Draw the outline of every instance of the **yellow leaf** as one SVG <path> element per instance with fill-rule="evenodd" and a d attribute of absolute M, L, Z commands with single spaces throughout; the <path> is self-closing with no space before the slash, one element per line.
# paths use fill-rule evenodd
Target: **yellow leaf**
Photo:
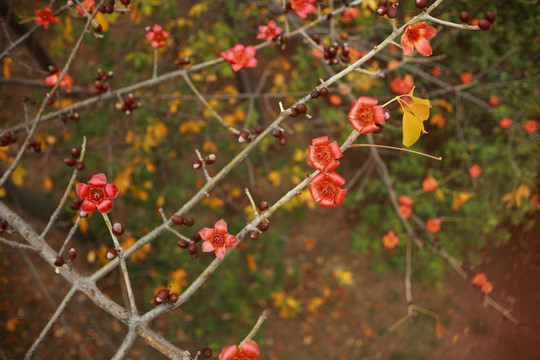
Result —
<path fill-rule="evenodd" d="M 4 198 L 7 194 L 5 189 L 6 188 L 2 187 L 0 189 L 0 198 Z"/>
<path fill-rule="evenodd" d="M 515 201 L 517 206 L 520 207 L 522 202 L 522 199 L 527 199 L 530 197 L 531 193 L 531 189 L 527 186 L 523 184 L 518 187 L 518 188 L 515 193 Z"/>
<path fill-rule="evenodd" d="M 507 202 L 507 203 L 506 207 L 509 208 L 514 204 L 514 194 L 512 193 L 507 193 L 501 197 L 501 203 L 503 203 Z"/>
<path fill-rule="evenodd" d="M 11 75 L 10 67 L 13 61 L 10 57 L 6 57 L 3 62 L 3 76 L 7 79 L 8 79 L 12 76 Z"/>
<path fill-rule="evenodd" d="M 157 200 L 156 203 L 156 209 L 158 209 L 162 208 L 165 202 L 164 196 L 162 195 L 160 195 Z"/>
<path fill-rule="evenodd" d="M 353 283 L 352 272 L 344 270 L 338 270 L 340 269 L 333 271 L 333 274 L 336 279 L 340 285 L 349 285 Z"/>
<path fill-rule="evenodd" d="M 408 105 L 409 108 L 412 112 L 419 120 L 424 121 L 428 119 L 429 117 L 430 109 L 429 111 L 430 107 L 431 106 L 420 103 L 413 103 Z"/>
<path fill-rule="evenodd" d="M 440 340 L 443 336 L 446 330 L 443 324 L 439 321 L 437 321 L 436 328 L 436 338 Z"/>
<path fill-rule="evenodd" d="M 224 202 L 220 198 L 212 196 L 210 197 L 203 198 L 203 199 L 201 202 L 202 204 L 207 205 L 213 210 L 215 210 L 224 206 Z"/>
<path fill-rule="evenodd" d="M 411 113 L 409 112 L 404 112 L 403 119 L 403 142 L 402 140 L 404 146 L 409 147 L 413 145 L 419 138 L 421 134 L 425 132 L 423 122 Z"/>
<path fill-rule="evenodd" d="M 12 317 L 6 321 L 5 327 L 8 331 L 13 332 L 14 332 L 17 324 L 19 324 L 20 321 L 15 317 Z"/>
<path fill-rule="evenodd" d="M 51 191 L 53 187 L 53 183 L 50 177 L 48 176 L 43 180 L 43 184 L 44 188 L 48 191 Z"/>
<path fill-rule="evenodd" d="M 439 114 L 434 114 L 436 115 L 432 116 L 429 122 L 432 125 L 434 125 L 440 128 L 444 127 L 446 123 L 446 119 L 443 115 Z"/>
<path fill-rule="evenodd" d="M 210 153 L 216 153 L 218 150 L 217 146 L 213 141 L 209 140 L 205 140 L 203 144 L 203 151 Z"/>
<path fill-rule="evenodd" d="M 441 201 L 441 202 L 445 200 L 445 196 L 443 191 L 441 189 L 437 189 L 435 192 L 435 196 L 437 199 L 437 200 Z"/>
<path fill-rule="evenodd" d="M 282 176 L 281 172 L 277 171 L 278 170 L 273 170 L 267 175 L 268 181 L 269 179 L 272 183 L 274 187 L 276 187 L 280 185 L 282 180 L 281 177 Z"/>
<path fill-rule="evenodd" d="M 206 126 L 206 122 L 201 120 L 191 120 L 183 122 L 179 127 L 178 130 L 181 134 L 184 134 L 190 132 L 197 134 L 200 133 L 202 127 Z"/>
<path fill-rule="evenodd" d="M 102 31 L 105 32 L 108 30 L 109 26 L 109 24 L 107 20 L 104 15 L 100 12 L 98 12 L 95 16 L 95 18 L 94 18 L 102 27 Z"/>
<path fill-rule="evenodd" d="M 88 233 L 88 223 L 87 218 L 81 218 L 79 224 L 79 228 L 82 234 L 84 235 Z"/>
<path fill-rule="evenodd" d="M 62 25 L 64 39 L 68 42 L 72 42 L 73 40 L 73 28 L 72 21 L 70 17 L 65 17 L 65 21 L 63 27 Z"/>
<path fill-rule="evenodd" d="M 187 274 L 186 270 L 183 269 L 183 268 L 179 268 L 169 273 L 172 279 L 171 287 L 170 291 L 179 294 L 185 285 L 187 285 L 187 281 L 185 278 Z"/>
<path fill-rule="evenodd" d="M 460 192 L 454 196 L 453 201 L 451 207 L 451 209 L 455 211 L 457 210 L 471 198 L 475 196 L 475 193 L 470 193 Z"/>
<path fill-rule="evenodd" d="M 435 105 L 444 108 L 447 112 L 452 113 L 454 112 L 454 110 L 453 106 L 449 102 L 444 99 L 437 99 L 433 101 L 434 106 Z"/>
<path fill-rule="evenodd" d="M 23 185 L 24 179 L 27 173 L 27 172 L 23 167 L 20 163 L 11 175 L 11 181 L 18 187 L 22 187 Z"/>
<path fill-rule="evenodd" d="M 246 257 L 247 262 L 250 270 L 256 272 L 258 268 L 255 260 L 253 256 L 249 254 Z"/>
<path fill-rule="evenodd" d="M 316 311 L 319 307 L 325 303 L 325 299 L 321 297 L 315 297 L 311 299 L 310 299 L 307 305 L 307 310 L 312 313 L 316 312 Z"/>
<path fill-rule="evenodd" d="M 130 15 L 130 19 L 136 24 L 138 24 L 141 22 L 142 18 L 142 13 L 136 8 L 138 7 L 131 7 Z"/>
<path fill-rule="evenodd" d="M 208 9 L 208 4 L 205 2 L 201 2 L 196 4 L 191 7 L 189 13 L 189 17 L 195 17 L 199 16 L 205 11 Z"/>

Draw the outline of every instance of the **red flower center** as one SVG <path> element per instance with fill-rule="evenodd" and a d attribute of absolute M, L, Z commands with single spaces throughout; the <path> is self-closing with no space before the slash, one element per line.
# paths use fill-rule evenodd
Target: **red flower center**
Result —
<path fill-rule="evenodd" d="M 331 153 L 330 150 L 329 146 L 315 146 L 315 159 L 321 163 L 326 163 L 329 161 L 333 158 Z"/>
<path fill-rule="evenodd" d="M 335 184 L 330 181 L 326 180 L 318 184 L 317 187 L 321 195 L 325 198 L 335 198 L 336 194 L 336 188 Z"/>
<path fill-rule="evenodd" d="M 410 41 L 414 43 L 414 42 L 418 41 L 421 36 L 420 32 L 417 30 L 409 30 L 407 35 Z"/>
<path fill-rule="evenodd" d="M 373 121 L 373 107 L 364 105 L 359 108 L 357 114 L 356 113 L 357 118 L 359 121 L 361 126 L 364 127 L 372 123 Z"/>
<path fill-rule="evenodd" d="M 106 198 L 106 194 L 104 188 L 100 187 L 91 187 L 93 188 L 90 188 L 88 199 L 97 204 L 101 203 Z"/>
<path fill-rule="evenodd" d="M 215 233 L 215 231 L 212 237 L 211 236 L 210 242 L 214 248 L 219 248 L 224 246 L 225 244 L 225 235 L 223 234 Z"/>

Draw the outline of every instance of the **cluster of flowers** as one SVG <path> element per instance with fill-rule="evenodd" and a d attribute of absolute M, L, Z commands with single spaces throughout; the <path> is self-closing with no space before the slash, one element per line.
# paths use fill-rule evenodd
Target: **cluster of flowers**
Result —
<path fill-rule="evenodd" d="M 485 273 L 479 273 L 477 274 L 476 274 L 472 281 L 473 285 L 477 286 L 483 294 L 487 294 L 491 293 L 493 289 L 493 285 L 488 279 Z"/>

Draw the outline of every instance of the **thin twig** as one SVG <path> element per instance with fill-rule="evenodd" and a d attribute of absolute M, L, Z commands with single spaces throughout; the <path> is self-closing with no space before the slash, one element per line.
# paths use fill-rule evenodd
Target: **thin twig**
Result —
<path fill-rule="evenodd" d="M 72 176 L 60 201 L 57 207 L 51 216 L 50 216 L 48 224 L 40 235 L 41 237 L 45 238 L 45 237 L 57 219 L 60 212 L 64 206 L 68 198 L 78 173 L 76 166 L 73 171 Z M 81 154 L 78 160 L 83 162 L 86 149 L 86 140 L 87 142 L 86 136 L 84 136 L 81 148 Z"/>
<path fill-rule="evenodd" d="M 19 248 L 32 251 L 39 252 L 40 250 L 39 248 L 32 246 L 13 241 L 8 240 L 4 238 L 0 237 L 0 243 L 2 243 L 13 248 Z"/>
<path fill-rule="evenodd" d="M 62 301 L 58 306 L 56 310 L 38 337 L 34 342 L 31 347 L 28 351 L 25 356 L 25 360 L 28 360 L 33 358 L 35 352 L 42 341 L 52 327 L 54 323 L 58 320 L 67 306 L 69 302 L 77 290 L 77 286 L 73 285 L 70 289 Z"/>
<path fill-rule="evenodd" d="M 247 340 L 251 340 L 256 334 L 259 330 L 262 325 L 269 315 L 269 309 L 268 311 L 267 309 L 262 312 L 253 328 L 243 341 L 240 343 L 239 347 L 242 347 L 243 343 Z"/>
<path fill-rule="evenodd" d="M 112 226 L 107 214 L 102 213 L 102 215 L 112 238 L 117 251 L 117 255 L 119 259 L 121 269 L 124 279 L 128 296 L 128 297 L 132 315 L 137 315 L 137 309 L 134 294 L 132 288 L 126 263 L 124 257 L 124 253 L 122 248 L 117 238 L 113 231 Z"/>
<path fill-rule="evenodd" d="M 89 18 L 85 25 L 82 32 L 70 54 L 55 85 L 53 87 L 49 93 L 47 93 L 34 120 L 31 128 L 21 146 L 15 158 L 0 179 L 0 187 L 2 187 L 13 172 L 20 162 L 24 153 L 28 147 L 28 145 L 36 130 L 49 100 L 56 92 L 65 76 L 66 76 L 71 64 L 75 58 L 84 37 L 91 23 L 92 18 Z M 98 11 L 96 10 L 94 14 Z"/>
<path fill-rule="evenodd" d="M 120 360 L 125 359 L 129 351 L 133 346 L 137 338 L 137 333 L 135 332 L 137 331 L 132 328 L 130 328 L 130 329 L 126 335 L 122 343 L 118 348 L 115 354 L 111 359 L 112 360 Z"/>

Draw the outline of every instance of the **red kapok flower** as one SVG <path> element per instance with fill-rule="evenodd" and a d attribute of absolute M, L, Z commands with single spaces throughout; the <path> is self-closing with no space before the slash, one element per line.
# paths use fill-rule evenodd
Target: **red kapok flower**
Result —
<path fill-rule="evenodd" d="M 276 38 L 282 32 L 282 28 L 277 26 L 274 20 L 272 20 L 267 24 L 269 25 L 260 25 L 259 28 L 260 33 L 257 35 L 257 39 L 266 39 L 266 41 L 271 41 Z"/>
<path fill-rule="evenodd" d="M 474 164 L 468 169 L 469 173 L 472 178 L 476 178 L 480 176 L 482 172 L 482 170 L 480 166 L 476 164 Z"/>
<path fill-rule="evenodd" d="M 35 21 L 36 24 L 42 24 L 42 26 L 46 29 L 48 29 L 51 23 L 53 24 L 58 22 L 57 18 L 52 16 L 52 10 L 50 6 L 48 6 L 41 10 L 39 9 L 35 11 L 36 18 Z"/>
<path fill-rule="evenodd" d="M 340 189 L 345 184 L 345 180 L 341 176 L 334 172 L 329 172 L 327 173 L 321 172 L 314 177 L 310 182 L 309 189 L 312 197 L 315 202 L 318 202 L 320 207 L 335 207 L 343 202 L 347 192 L 347 189 Z"/>
<path fill-rule="evenodd" d="M 323 172 L 329 172 L 333 170 L 338 166 L 340 162 L 336 160 L 343 156 L 342 152 L 337 142 L 330 143 L 327 136 L 322 136 L 324 137 L 319 137 L 312 140 L 312 145 L 309 146 L 309 160 L 313 167 Z"/>
<path fill-rule="evenodd" d="M 249 339 L 244 341 L 241 347 L 234 345 L 229 345 L 224 348 L 219 355 L 219 360 L 255 360 L 259 358 L 260 354 L 259 348 L 257 344 Z"/>
<path fill-rule="evenodd" d="M 422 183 L 422 187 L 425 192 L 433 192 L 437 189 L 438 183 L 434 178 L 428 176 L 428 177 L 424 179 Z"/>
<path fill-rule="evenodd" d="M 481 292 L 487 295 L 492 292 L 493 288 L 493 284 L 489 281 L 486 281 L 481 287 Z"/>
<path fill-rule="evenodd" d="M 490 96 L 488 100 L 490 105 L 495 107 L 496 105 L 497 107 L 500 101 L 498 97 L 496 96 Z"/>
<path fill-rule="evenodd" d="M 434 234 L 440 231 L 441 226 L 441 222 L 439 218 L 432 218 L 434 219 L 429 219 L 426 223 L 426 228 L 429 232 Z"/>
<path fill-rule="evenodd" d="M 257 59 L 254 57 L 256 52 L 255 48 L 252 46 L 245 46 L 241 44 L 237 44 L 232 48 L 228 50 L 221 53 L 221 57 L 226 61 L 231 64 L 233 71 L 238 71 L 244 68 L 253 67 L 257 66 Z"/>
<path fill-rule="evenodd" d="M 67 86 L 66 92 L 70 94 L 72 87 L 74 81 L 72 77 L 66 73 L 66 74 L 60 83 L 60 87 L 62 88 Z M 56 73 L 46 77 L 45 79 L 45 83 L 49 86 L 54 86 L 58 81 L 62 72 L 60 70 Z"/>
<path fill-rule="evenodd" d="M 506 129 L 511 127 L 512 125 L 512 120 L 509 118 L 505 118 L 501 119 L 499 124 L 501 128 L 506 128 Z"/>
<path fill-rule="evenodd" d="M 481 287 L 487 282 L 487 276 L 483 273 L 480 273 L 476 274 L 472 281 L 474 285 Z"/>
<path fill-rule="evenodd" d="M 355 7 L 351 7 L 347 9 L 342 13 L 342 21 L 345 23 L 350 23 L 352 20 L 354 18 L 361 14 L 361 11 L 357 8 Z"/>
<path fill-rule="evenodd" d="M 382 243 L 385 248 L 390 249 L 390 250 L 395 248 L 399 242 L 399 239 L 397 235 L 392 231 L 388 231 L 382 238 Z"/>
<path fill-rule="evenodd" d="M 85 0 L 81 2 L 81 5 L 90 13 L 94 10 L 95 4 L 95 0 Z M 84 13 L 80 6 L 77 6 L 77 11 L 80 15 L 84 15 Z"/>
<path fill-rule="evenodd" d="M 530 120 L 524 124 L 524 129 L 530 134 L 531 134 L 537 131 L 538 127 L 538 123 L 536 121 Z"/>
<path fill-rule="evenodd" d="M 426 56 L 430 56 L 432 53 L 432 49 L 430 44 L 427 39 L 434 37 L 436 33 L 436 29 L 431 26 L 427 26 L 426 22 L 420 22 L 413 25 L 409 25 L 405 30 L 402 36 L 401 40 L 401 44 L 403 49 L 403 53 L 408 56 L 412 56 L 415 48 L 421 55 Z"/>
<path fill-rule="evenodd" d="M 82 183 L 78 183 L 76 187 L 77 195 L 84 201 L 81 205 L 81 210 L 90 213 L 97 210 L 101 213 L 106 213 L 110 212 L 112 208 L 112 204 L 111 200 L 117 197 L 119 193 L 118 187 L 114 184 L 108 184 L 104 174 L 98 174 L 93 176 L 87 184 Z"/>
<path fill-rule="evenodd" d="M 222 219 L 215 223 L 214 228 L 205 228 L 199 231 L 199 233 L 204 241 L 202 244 L 202 248 L 204 252 L 208 252 L 215 251 L 216 257 L 223 259 L 225 255 L 227 247 L 233 247 L 239 240 L 233 235 L 228 234 L 227 223 Z"/>
<path fill-rule="evenodd" d="M 399 214 L 401 214 L 404 219 L 409 219 L 412 214 L 412 208 L 408 206 L 404 205 L 401 205 L 399 209 Z"/>
<path fill-rule="evenodd" d="M 402 78 L 395 78 L 391 81 L 390 86 L 393 92 L 397 94 L 406 94 L 410 92 L 413 88 L 415 84 L 413 79 L 411 75 L 407 74 Z"/>
<path fill-rule="evenodd" d="M 406 195 L 402 195 L 400 196 L 399 196 L 398 200 L 400 204 L 405 206 L 412 207 L 412 206 L 414 202 L 412 198 L 410 196 Z"/>
<path fill-rule="evenodd" d="M 297 15 L 304 19 L 308 16 L 307 15 L 312 13 L 315 11 L 315 7 L 312 4 L 316 2 L 316 0 L 291 0 L 291 9 L 297 13 Z"/>
<path fill-rule="evenodd" d="M 165 47 L 165 43 L 167 39 L 168 39 L 170 34 L 167 31 L 163 30 L 162 26 L 155 24 L 152 29 L 146 33 L 146 38 L 151 41 L 151 46 L 155 48 L 158 48 Z"/>
<path fill-rule="evenodd" d="M 348 115 L 348 120 L 355 130 L 363 134 L 367 134 L 376 131 L 378 128 L 377 124 L 382 125 L 386 121 L 383 108 L 381 106 L 377 106 L 378 100 L 370 97 L 359 97 L 357 101 L 353 102 L 353 104 Z"/>
<path fill-rule="evenodd" d="M 461 82 L 464 84 L 470 83 L 472 81 L 473 77 L 473 75 L 469 72 L 463 72 L 461 76 Z"/>

